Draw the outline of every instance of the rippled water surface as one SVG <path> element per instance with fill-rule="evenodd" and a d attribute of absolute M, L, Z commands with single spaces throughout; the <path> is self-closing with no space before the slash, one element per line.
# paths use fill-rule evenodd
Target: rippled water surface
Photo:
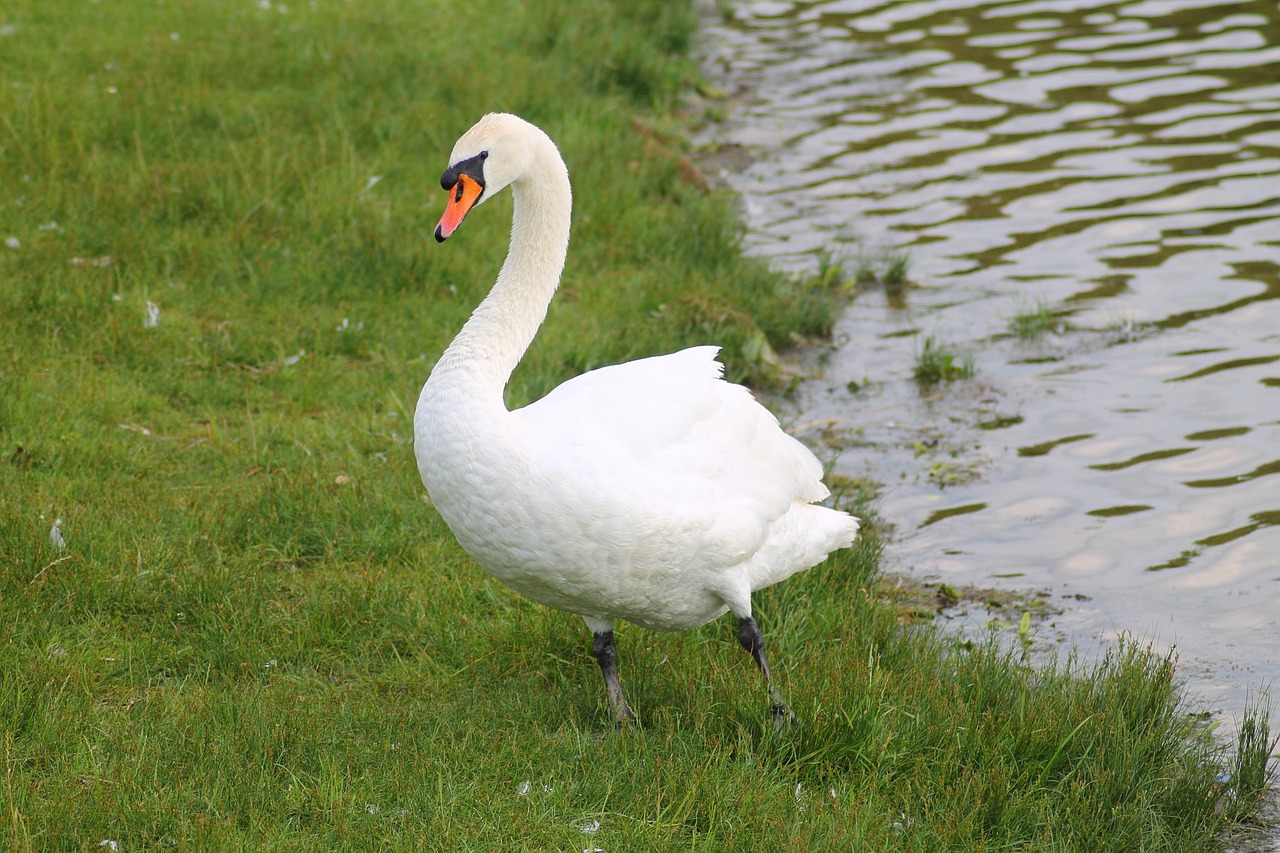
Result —
<path fill-rule="evenodd" d="M 732 18 L 709 16 L 705 42 L 710 65 L 736 97 L 713 139 L 750 151 L 752 164 L 726 176 L 746 201 L 751 249 L 795 268 L 812 268 L 819 251 L 875 261 L 886 251 L 909 249 L 911 286 L 900 293 L 875 285 L 862 290 L 837 327 L 838 348 L 801 390 L 796 427 L 841 448 L 836 470 L 883 483 L 881 513 L 895 528 L 888 568 L 948 581 L 1040 591 L 1064 611 L 1055 624 L 1084 649 L 1123 630 L 1176 647 L 1193 691 L 1232 716 L 1242 708 L 1246 693 L 1280 677 L 1280 3 L 1048 0 L 1009 3 L 956 0 L 881 3 L 834 1 L 735 5 Z M 916 354 L 925 335 L 974 356 L 974 377 L 925 387 L 912 379 Z M 1050 330 L 1030 341 L 1013 334 L 1018 315 L 1048 314 Z"/>

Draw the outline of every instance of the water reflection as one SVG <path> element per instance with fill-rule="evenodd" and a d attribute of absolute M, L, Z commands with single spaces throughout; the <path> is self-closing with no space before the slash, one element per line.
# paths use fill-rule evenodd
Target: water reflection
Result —
<path fill-rule="evenodd" d="M 842 448 L 837 468 L 884 483 L 882 511 L 898 530 L 888 556 L 894 568 L 963 582 L 1012 583 L 1091 602 L 1070 606 L 1058 624 L 1082 642 L 1127 630 L 1179 647 L 1194 688 L 1229 711 L 1239 711 L 1246 687 L 1280 677 L 1280 134 L 1280 5 L 1270 2 L 1047 0 L 830 1 L 737 5 L 731 19 L 708 19 L 707 52 L 740 99 L 713 138 L 757 153 L 751 167 L 727 176 L 746 202 L 749 248 L 786 266 L 811 267 L 819 250 L 874 260 L 890 250 L 910 249 L 912 286 L 896 298 L 875 287 L 861 294 L 837 328 L 841 345 L 801 391 L 802 423 L 822 423 Z M 977 376 L 922 391 L 911 373 L 924 334 L 976 354 Z M 1043 334 L 1019 336 L 1017 318 L 1041 308 L 1047 317 Z"/>

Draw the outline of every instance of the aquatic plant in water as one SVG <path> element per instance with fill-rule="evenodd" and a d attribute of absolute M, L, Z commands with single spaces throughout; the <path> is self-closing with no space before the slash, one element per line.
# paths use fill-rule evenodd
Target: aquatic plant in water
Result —
<path fill-rule="evenodd" d="M 924 336 L 916 353 L 913 375 L 917 381 L 926 384 L 971 377 L 975 371 L 975 359 L 972 353 L 955 351 L 933 334 Z"/>

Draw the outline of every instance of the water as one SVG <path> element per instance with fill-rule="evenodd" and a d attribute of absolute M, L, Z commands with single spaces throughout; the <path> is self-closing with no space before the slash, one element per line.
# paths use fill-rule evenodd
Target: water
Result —
<path fill-rule="evenodd" d="M 917 576 L 1043 593 L 1062 613 L 1045 626 L 1089 652 L 1125 631 L 1177 650 L 1189 692 L 1231 721 L 1255 692 L 1280 677 L 1280 4 L 1158 0 L 866 1 L 735 4 L 731 20 L 709 11 L 705 36 L 709 67 L 736 98 L 709 138 L 747 150 L 753 162 L 725 175 L 745 201 L 749 248 L 785 267 L 813 269 L 818 251 L 876 260 L 887 251 L 910 250 L 910 288 L 865 288 L 837 325 L 837 345 L 799 390 L 795 428 L 838 449 L 837 472 L 883 483 L 880 513 L 895 529 L 885 565 Z M 925 334 L 974 356 L 975 377 L 923 387 L 913 377 L 915 355 Z M 1045 312 L 1051 329 L 1033 341 L 1012 334 L 1015 316 Z"/>

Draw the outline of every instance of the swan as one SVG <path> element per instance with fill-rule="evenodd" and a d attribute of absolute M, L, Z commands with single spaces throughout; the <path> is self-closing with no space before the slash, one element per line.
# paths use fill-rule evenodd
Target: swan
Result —
<path fill-rule="evenodd" d="M 421 392 L 414 417 L 414 450 L 427 495 L 464 550 L 501 582 L 537 603 L 581 616 L 593 635 L 592 649 L 604 678 L 610 710 L 619 724 L 635 719 L 618 679 L 614 624 L 621 619 L 658 631 L 689 630 L 731 611 L 738 620 L 738 639 L 763 673 L 775 723 L 794 718 L 771 683 L 763 636 L 752 614 L 752 592 L 815 565 L 856 538 L 859 520 L 846 513 L 814 504 L 828 496 L 819 461 L 741 386 L 725 382 L 715 346 L 701 346 L 592 370 L 565 382 L 538 401 L 511 411 L 504 405 L 504 387 L 546 316 L 564 266 L 570 233 L 571 189 L 566 166 L 553 141 L 538 127 L 512 114 L 488 113 L 457 141 L 440 184 L 450 195 L 434 236 L 441 243 L 455 232 L 471 210 L 510 185 L 514 200 L 509 249 L 494 286 L 435 364 Z"/>

